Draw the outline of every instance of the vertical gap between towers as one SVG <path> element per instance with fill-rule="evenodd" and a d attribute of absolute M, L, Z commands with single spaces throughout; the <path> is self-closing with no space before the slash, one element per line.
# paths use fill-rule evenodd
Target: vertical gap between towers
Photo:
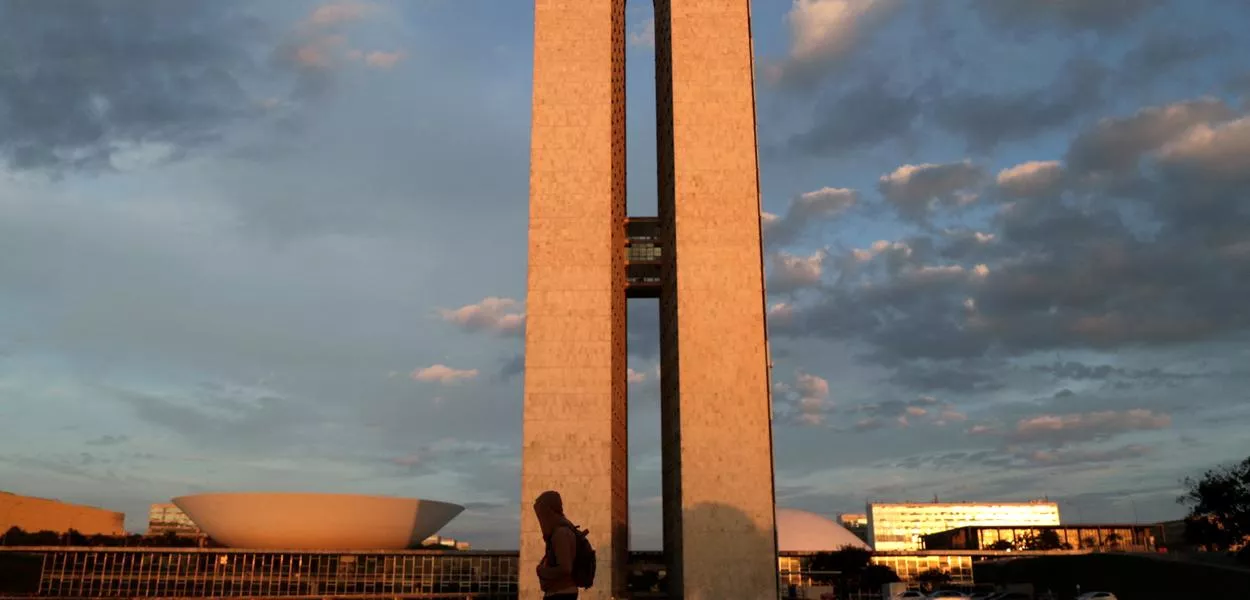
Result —
<path fill-rule="evenodd" d="M 628 336 L 630 377 L 628 426 L 631 550 L 660 550 L 662 544 L 659 385 L 658 367 L 659 353 L 659 306 L 657 300 L 649 298 L 628 299 Z M 653 0 L 626 0 L 627 45 L 626 84 L 627 214 L 632 217 L 656 216 L 657 211 L 656 112 Z"/>

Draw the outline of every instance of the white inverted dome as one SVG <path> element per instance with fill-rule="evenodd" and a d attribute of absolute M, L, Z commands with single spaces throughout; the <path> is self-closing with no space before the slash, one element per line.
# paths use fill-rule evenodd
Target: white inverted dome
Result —
<path fill-rule="evenodd" d="M 179 497 L 172 500 L 201 530 L 214 540 L 229 547 L 263 549 L 317 549 L 350 550 L 401 549 L 416 545 L 436 532 L 464 510 L 464 506 L 424 499 L 338 494 L 261 493 L 211 493 Z"/>
<path fill-rule="evenodd" d="M 847 546 L 861 549 L 870 550 L 870 546 L 847 529 L 829 518 L 813 513 L 799 510 L 777 508 L 776 513 L 776 523 L 778 543 L 778 550 L 784 552 L 818 552 L 839 550 Z"/>

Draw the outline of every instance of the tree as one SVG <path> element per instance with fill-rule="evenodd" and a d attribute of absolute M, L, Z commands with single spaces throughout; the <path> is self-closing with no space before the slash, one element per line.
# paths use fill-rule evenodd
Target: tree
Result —
<path fill-rule="evenodd" d="M 902 581 L 893 569 L 884 565 L 870 564 L 864 570 L 860 577 L 860 589 L 866 591 L 879 592 L 885 584 Z"/>
<path fill-rule="evenodd" d="M 1021 537 L 1018 541 L 1021 548 L 1026 550 L 1037 551 L 1043 551 L 1058 550 L 1063 547 L 1063 543 L 1056 531 L 1047 529 L 1035 534 L 1028 534 Z"/>
<path fill-rule="evenodd" d="M 825 584 L 834 584 L 840 592 L 855 591 L 879 591 L 884 584 L 899 581 L 897 574 L 887 566 L 871 564 L 871 551 L 849 546 L 837 551 L 815 553 L 808 561 L 808 570 L 814 572 L 823 572 L 812 576 L 813 581 Z"/>
<path fill-rule="evenodd" d="M 1058 550 L 1062 548 L 1063 543 L 1056 531 L 1052 529 L 1045 529 L 1035 538 L 1035 543 L 1036 549 L 1045 551 L 1050 550 Z"/>
<path fill-rule="evenodd" d="M 934 589 L 938 586 L 952 581 L 952 577 L 949 572 L 938 568 L 931 568 L 917 575 L 917 581 L 924 585 L 930 590 Z"/>
<path fill-rule="evenodd" d="M 1177 501 L 1191 508 L 1186 520 L 1185 537 L 1188 542 L 1212 551 L 1229 551 L 1240 547 L 1250 536 L 1250 456 L 1239 463 L 1208 470 L 1199 479 L 1187 478 L 1183 482 L 1187 490 Z"/>
<path fill-rule="evenodd" d="M 988 549 L 992 550 L 1001 551 L 1007 551 L 1014 550 L 1014 545 L 1010 540 L 1000 539 L 989 546 Z"/>
<path fill-rule="evenodd" d="M 864 571 L 871 563 L 871 552 L 853 547 L 847 546 L 838 551 L 828 552 L 820 552 L 812 555 L 808 562 L 808 570 L 820 573 L 813 576 L 813 580 L 823 583 L 831 583 L 847 577 L 856 577 Z"/>

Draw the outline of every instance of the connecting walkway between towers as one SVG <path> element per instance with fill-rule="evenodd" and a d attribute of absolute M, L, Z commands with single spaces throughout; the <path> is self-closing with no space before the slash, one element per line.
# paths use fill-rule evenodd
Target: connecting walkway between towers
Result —
<path fill-rule="evenodd" d="M 657 217 L 632 217 L 625 220 L 626 286 L 626 298 L 659 298 L 661 287 L 661 264 L 663 252 L 659 228 L 661 223 Z"/>

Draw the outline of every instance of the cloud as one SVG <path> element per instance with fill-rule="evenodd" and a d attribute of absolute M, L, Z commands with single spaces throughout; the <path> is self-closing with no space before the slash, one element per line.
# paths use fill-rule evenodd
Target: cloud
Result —
<path fill-rule="evenodd" d="M 177 433 L 197 448 L 231 449 L 246 452 L 265 448 L 275 456 L 297 453 L 308 446 L 306 440 L 319 438 L 325 431 L 325 415 L 320 409 L 305 402 L 274 394 L 269 390 L 247 386 L 205 383 L 188 392 L 168 394 L 125 388 L 102 388 L 98 392 L 127 406 L 142 420 Z"/>
<path fill-rule="evenodd" d="M 627 370 L 627 381 L 631 384 L 643 383 L 647 381 L 648 378 L 646 373 L 634 370 L 632 367 Z"/>
<path fill-rule="evenodd" d="M 465 440 L 444 438 L 421 444 L 404 454 L 387 458 L 382 461 L 385 465 L 393 467 L 394 475 L 401 477 L 409 477 L 413 475 L 433 473 L 442 470 L 453 470 L 481 460 L 489 461 L 509 457 L 513 449 L 503 445 Z"/>
<path fill-rule="evenodd" d="M 488 297 L 477 303 L 466 305 L 456 309 L 444 309 L 439 312 L 445 321 L 458 325 L 466 331 L 474 332 L 483 331 L 503 335 L 518 336 L 524 334 L 525 314 L 517 309 L 519 304 L 515 299 L 500 297 Z"/>
<path fill-rule="evenodd" d="M 364 55 L 364 60 L 367 65 L 379 69 L 390 69 L 400 62 L 405 56 L 403 52 L 390 52 L 374 51 Z"/>
<path fill-rule="evenodd" d="M 918 89 L 907 91 L 898 89 L 884 77 L 872 76 L 866 81 L 849 86 L 842 94 L 822 97 L 815 108 L 813 122 L 800 133 L 792 135 L 786 142 L 786 148 L 805 155 L 818 157 L 845 156 L 890 140 L 902 140 L 911 133 L 922 111 L 928 90 Z"/>
<path fill-rule="evenodd" d="M 832 410 L 834 405 L 830 397 L 829 383 L 826 379 L 809 373 L 797 372 L 792 384 L 780 383 L 775 386 L 777 391 L 781 396 L 781 401 L 777 403 L 779 416 L 800 425 L 817 426 L 825 424 L 827 414 Z"/>
<path fill-rule="evenodd" d="M 294 28 L 286 33 L 274 52 L 275 63 L 287 65 L 294 75 L 293 97 L 303 100 L 316 99 L 324 96 L 333 89 L 343 67 L 351 63 L 358 63 L 373 69 L 390 69 L 406 56 L 403 52 L 365 51 L 357 47 L 352 41 L 361 38 L 361 21 L 370 20 L 383 12 L 382 7 L 374 2 L 342 1 L 324 4 L 314 9 Z"/>
<path fill-rule="evenodd" d="M 325 70 L 334 67 L 336 63 L 336 54 L 351 54 L 345 49 L 347 42 L 346 37 L 341 35 L 318 35 L 293 47 L 291 59 L 301 67 L 314 70 Z"/>
<path fill-rule="evenodd" d="M 1142 156 L 1161 147 L 1196 125 L 1224 120 L 1232 115 L 1232 110 L 1221 100 L 1213 98 L 1201 98 L 1160 106 L 1145 107 L 1128 117 L 1103 118 L 1091 129 L 1081 134 L 1073 140 L 1065 160 L 1076 173 L 1086 175 L 1119 175 L 1137 168 Z"/>
<path fill-rule="evenodd" d="M 1002 369 L 983 365 L 978 361 L 943 363 L 934 364 L 920 361 L 899 364 L 890 377 L 891 382 L 913 390 L 932 392 L 957 392 L 967 394 L 999 390 L 1008 386 L 999 373 Z"/>
<path fill-rule="evenodd" d="M 1135 21 L 1162 3 L 1161 0 L 975 0 L 975 5 L 992 25 L 1031 29 L 1056 26 L 1081 30 L 1111 30 L 1123 27 Z"/>
<path fill-rule="evenodd" d="M 853 52 L 857 43 L 866 30 L 880 23 L 879 18 L 889 14 L 899 4 L 893 0 L 795 0 L 785 18 L 790 30 L 790 46 L 787 59 L 769 69 L 772 78 L 788 86 L 808 87 Z"/>
<path fill-rule="evenodd" d="M 1172 422 L 1170 415 L 1159 414 L 1147 409 L 1134 409 L 1123 411 L 1104 411 L 1087 413 L 1055 414 L 1040 415 L 1019 420 L 1007 438 L 1016 443 L 1039 442 L 1058 444 L 1076 441 L 1086 441 L 1106 439 L 1121 433 L 1169 428 Z"/>
<path fill-rule="evenodd" d="M 1166 76 L 1186 65 L 1220 52 L 1232 51 L 1232 36 L 1224 32 L 1213 33 L 1207 32 L 1197 35 L 1190 31 L 1159 30 L 1150 32 L 1141 43 L 1124 54 L 1118 69 L 1118 79 L 1130 86 L 1149 84 Z"/>
<path fill-rule="evenodd" d="M 452 368 L 442 364 L 436 364 L 431 366 L 418 369 L 412 372 L 410 376 L 415 381 L 439 383 L 445 385 L 452 385 L 474 379 L 480 374 L 476 369 L 465 370 Z"/>
<path fill-rule="evenodd" d="M 1201 377 L 1219 377 L 1218 373 L 1182 372 L 1154 367 L 1146 369 L 1133 369 L 1104 364 L 1093 365 L 1074 361 L 1057 361 L 1050 364 L 1033 366 L 1031 370 L 1052 375 L 1057 381 L 1115 381 L 1116 385 L 1121 387 L 1130 382 L 1172 386 L 1178 383 Z"/>
<path fill-rule="evenodd" d="M 898 210 L 900 214 L 909 219 L 923 219 L 938 207 L 959 207 L 975 201 L 977 196 L 968 191 L 980 183 L 984 175 L 983 170 L 968 159 L 957 163 L 936 164 L 902 165 L 889 174 L 880 177 L 879 186 L 882 196 Z"/>
<path fill-rule="evenodd" d="M 851 264 L 858 263 L 864 263 L 880 259 L 886 264 L 886 269 L 891 272 L 897 272 L 903 268 L 917 266 L 915 253 L 915 249 L 906 241 L 877 240 L 866 248 L 856 248 L 850 251 L 848 256 Z"/>
<path fill-rule="evenodd" d="M 525 358 L 523 353 L 519 353 L 511 356 L 504 361 L 497 374 L 496 379 L 500 381 L 507 381 L 514 377 L 524 373 Z"/>
<path fill-rule="evenodd" d="M 1035 450 L 1027 454 L 1027 459 L 1036 466 L 1054 467 L 1093 464 L 1115 462 L 1144 457 L 1153 452 L 1154 448 L 1146 445 L 1134 444 L 1110 449 L 1103 449 Z"/>
<path fill-rule="evenodd" d="M 1058 161 L 1029 161 L 1002 170 L 998 173 L 996 182 L 999 189 L 1006 198 L 1040 198 L 1053 197 L 1061 188 L 1064 174 L 1062 164 Z"/>
<path fill-rule="evenodd" d="M 823 270 L 822 266 L 826 256 L 824 252 L 817 252 L 809 256 L 798 256 L 783 252 L 776 252 L 770 258 L 769 276 L 767 288 L 770 293 L 790 293 L 800 289 L 814 287 L 820 284 Z"/>
<path fill-rule="evenodd" d="M 85 444 L 91 446 L 112 446 L 127 443 L 131 438 L 127 435 L 105 435 L 86 441 Z"/>
<path fill-rule="evenodd" d="M 655 44 L 655 23 L 654 18 L 648 18 L 636 28 L 629 32 L 629 42 L 631 46 L 649 48 L 654 48 Z"/>
<path fill-rule="evenodd" d="M 1177 347 L 1243 332 L 1250 326 L 1250 309 L 1232 300 L 1250 292 L 1240 275 L 1250 269 L 1250 219 L 1237 201 L 1250 191 L 1244 150 L 1246 126 L 1220 101 L 1199 99 L 1142 109 L 1132 116 L 1102 120 L 1072 137 L 1065 162 L 1029 161 L 1002 170 L 996 190 L 1010 201 L 997 207 L 973 228 L 927 230 L 901 240 L 876 242 L 868 248 L 835 249 L 823 264 L 822 280 L 833 282 L 802 301 L 788 301 L 785 318 L 769 321 L 779 337 L 814 337 L 865 342 L 869 360 L 899 368 L 917 361 L 967 361 L 992 360 L 1066 348 L 1101 351 L 1138 346 Z M 977 192 L 982 170 L 969 161 L 940 165 L 905 165 L 880 179 L 881 194 L 905 216 L 919 222 L 938 206 L 958 205 Z"/>
<path fill-rule="evenodd" d="M 319 27 L 326 27 L 360 20 L 377 12 L 380 8 L 375 4 L 364 2 L 340 1 L 321 5 L 312 11 L 307 18 L 307 24 Z"/>
<path fill-rule="evenodd" d="M 142 144 L 169 144 L 175 157 L 221 139 L 229 125 L 257 116 L 256 100 L 248 91 L 248 83 L 261 74 L 250 59 L 249 52 L 265 52 L 272 44 L 260 22 L 241 9 L 244 3 L 225 0 L 211 3 L 160 3 L 125 1 L 109 5 L 38 2 L 7 2 L 0 23 L 0 55 L 22 58 L 22 66 L 6 65 L 0 71 L 0 129 L 6 133 L 0 141 L 0 159 L 13 169 L 58 172 L 77 169 L 108 170 L 117 149 Z"/>
<path fill-rule="evenodd" d="M 934 101 L 932 112 L 935 121 L 948 131 L 964 138 L 972 152 L 986 153 L 1004 142 L 1025 140 L 1068 124 L 1103 104 L 1103 88 L 1108 76 L 1108 70 L 1100 64 L 1084 58 L 1075 58 L 1064 65 L 1056 79 L 1034 88 L 1003 93 L 967 92 L 949 93 Z"/>
<path fill-rule="evenodd" d="M 850 410 L 867 416 L 856 421 L 852 428 L 853 431 L 864 432 L 892 427 L 905 428 L 917 423 L 921 423 L 943 427 L 949 423 L 966 421 L 967 417 L 958 411 L 949 403 L 928 395 L 921 395 L 909 400 L 900 400 L 894 399 L 857 405 Z"/>
<path fill-rule="evenodd" d="M 1206 123 L 1198 123 L 1160 149 L 1158 159 L 1163 167 L 1175 171 L 1183 171 L 1194 176 L 1222 182 L 1233 180 L 1250 181 L 1250 117 L 1243 117 L 1238 119 L 1213 126 Z"/>
<path fill-rule="evenodd" d="M 859 201 L 859 193 L 853 189 L 824 187 L 817 190 L 803 193 L 791 200 L 783 217 L 767 213 L 763 214 L 763 229 L 766 244 L 780 246 L 796 241 L 811 228 L 835 218 L 855 206 Z"/>

